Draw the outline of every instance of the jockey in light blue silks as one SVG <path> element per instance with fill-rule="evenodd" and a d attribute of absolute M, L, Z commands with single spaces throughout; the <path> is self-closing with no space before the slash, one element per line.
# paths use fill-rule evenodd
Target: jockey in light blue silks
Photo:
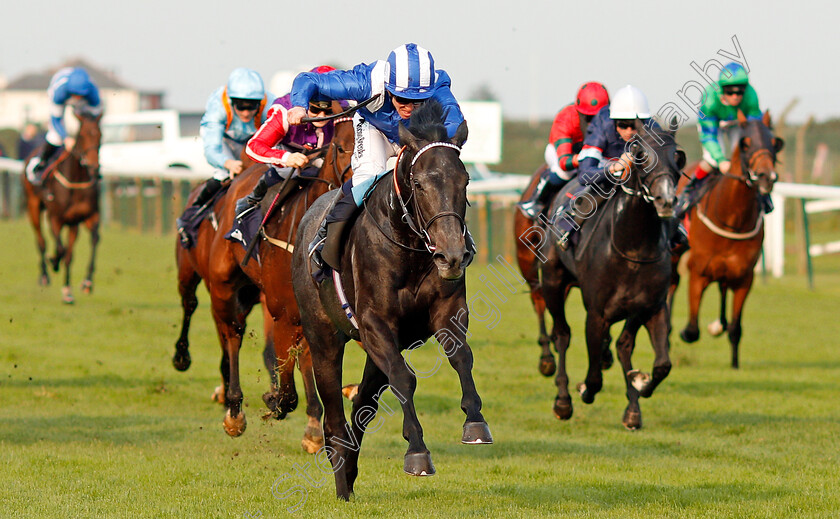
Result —
<path fill-rule="evenodd" d="M 40 177 L 57 150 L 63 146 L 69 150 L 73 145 L 73 137 L 68 137 L 63 120 L 66 105 L 72 105 L 75 114 L 83 114 L 98 117 L 102 112 L 102 106 L 98 89 L 85 69 L 78 67 L 66 67 L 55 73 L 50 82 L 48 89 L 48 95 L 50 102 L 50 117 L 46 141 L 41 156 L 30 161 L 27 170 L 27 174 L 31 183 L 39 186 L 42 180 Z"/>
<path fill-rule="evenodd" d="M 274 100 L 274 95 L 265 91 L 263 80 L 257 71 L 245 68 L 237 68 L 230 74 L 227 84 L 220 87 L 210 95 L 200 125 L 200 135 L 203 141 L 205 157 L 210 165 L 215 168 L 215 173 L 205 184 L 192 206 L 203 206 L 220 190 L 223 181 L 240 173 L 242 169 L 241 154 L 246 144 L 266 117 L 269 108 Z M 185 222 L 179 219 L 177 225 L 180 230 Z"/>
<path fill-rule="evenodd" d="M 377 61 L 371 64 L 362 63 L 350 70 L 338 70 L 321 74 L 308 72 L 299 74 L 294 81 L 291 94 L 292 108 L 288 115 L 290 124 L 298 124 L 305 115 L 309 101 L 317 96 L 361 102 L 379 93 L 379 98 L 354 114 L 355 144 L 351 162 L 354 176 L 342 186 L 342 195 L 322 224 L 310 248 L 316 248 L 312 258 L 321 269 L 325 263 L 337 270 L 341 236 L 347 223 L 357 211 L 368 188 L 385 173 L 387 160 L 399 153 L 399 124 L 407 122 L 415 106 L 429 99 L 434 99 L 442 105 L 445 115 L 444 124 L 451 138 L 464 118 L 457 101 L 450 90 L 450 78 L 444 70 L 435 70 L 433 57 L 429 51 L 413 43 L 398 46 L 391 52 L 386 61 Z"/>

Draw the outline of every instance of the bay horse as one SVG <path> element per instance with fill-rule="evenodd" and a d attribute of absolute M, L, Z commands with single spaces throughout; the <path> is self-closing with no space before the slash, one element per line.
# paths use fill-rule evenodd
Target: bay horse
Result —
<path fill-rule="evenodd" d="M 565 316 L 565 302 L 571 286 L 579 286 L 586 312 L 585 331 L 589 365 L 585 381 L 577 386 L 584 403 L 592 403 L 603 385 L 602 368 L 604 344 L 608 346 L 610 325 L 620 321 L 626 321 L 615 347 L 623 370 L 628 403 L 621 421 L 627 429 L 634 430 L 642 426 L 639 396 L 649 397 L 670 372 L 669 346 L 670 318 L 666 302 L 671 272 L 667 221 L 673 217 L 677 178 L 685 162 L 685 155 L 676 145 L 673 132 L 658 131 L 658 127 L 644 127 L 637 121 L 639 132 L 627 148 L 633 157 L 630 173 L 601 207 L 592 207 L 592 216 L 581 226 L 579 244 L 563 252 L 554 239 L 544 240 L 540 250 L 545 259 L 541 266 L 542 292 L 553 321 L 552 335 L 558 355 L 558 368 L 555 383 L 558 389 L 553 409 L 555 416 L 563 420 L 571 418 L 573 411 L 566 370 L 566 353 L 570 340 L 570 329 Z M 655 354 L 652 376 L 634 369 L 631 360 L 637 332 L 642 325 L 647 329 Z M 562 192 L 555 198 L 553 212 L 563 196 Z"/>
<path fill-rule="evenodd" d="M 251 167 L 233 180 L 228 190 L 213 207 L 213 217 L 202 222 L 195 247 L 186 252 L 191 262 L 181 270 L 183 260 L 179 258 L 179 280 L 184 318 L 173 361 L 176 368 L 188 366 L 189 355 L 186 334 L 190 317 L 195 308 L 195 287 L 202 278 L 210 295 L 213 316 L 222 348 L 222 373 L 226 411 L 223 427 L 229 436 L 241 436 L 247 424 L 242 405 L 243 397 L 239 376 L 239 352 L 245 331 L 247 314 L 263 294 L 272 329 L 278 381 L 262 398 L 276 419 L 281 419 L 297 407 L 298 401 L 294 377 L 294 368 L 296 363 L 302 375 L 306 396 L 308 421 L 302 442 L 303 448 L 309 452 L 316 452 L 323 444 L 320 421 L 323 411 L 316 392 L 308 346 L 301 331 L 300 318 L 291 285 L 291 254 L 296 245 L 295 234 L 300 219 L 313 201 L 329 190 L 339 186 L 351 175 L 350 164 L 354 135 L 350 118 L 336 119 L 334 136 L 328 148 L 318 175 L 308 186 L 287 198 L 282 206 L 276 209 L 265 223 L 263 237 L 258 237 L 258 261 L 251 261 L 242 267 L 246 252 L 241 245 L 224 239 L 224 232 L 215 232 L 214 223 L 220 229 L 231 229 L 233 222 L 235 201 L 249 193 L 268 167 L 260 164 Z M 197 276 L 190 274 L 191 267 Z"/>
<path fill-rule="evenodd" d="M 74 299 L 70 285 L 71 266 L 74 246 L 78 235 L 78 227 L 81 222 L 88 228 L 91 238 L 91 254 L 86 276 L 81 285 L 82 291 L 88 294 L 92 292 L 96 253 L 99 240 L 99 195 L 100 191 L 99 174 L 99 149 L 101 141 L 100 117 L 78 113 L 77 117 L 80 125 L 73 149 L 62 151 L 57 160 L 47 166 L 40 186 L 33 185 L 24 172 L 21 176 L 27 207 L 27 213 L 34 230 L 40 258 L 40 271 L 39 284 L 46 287 L 50 282 L 46 264 L 46 244 L 41 227 L 41 214 L 45 211 L 51 233 L 55 242 L 55 254 L 48 259 L 54 272 L 58 272 L 62 259 L 65 267 L 64 285 L 62 289 L 62 302 L 72 304 Z M 67 244 L 62 241 L 61 232 L 64 227 L 68 227 Z"/>
<path fill-rule="evenodd" d="M 769 112 L 765 112 L 762 119 L 747 120 L 743 113 L 739 111 L 738 118 L 742 136 L 732 151 L 730 172 L 709 180 L 714 183 L 687 215 L 690 221 L 688 270 L 689 274 L 689 316 L 687 325 L 680 333 L 681 339 L 690 344 L 697 341 L 700 335 L 698 320 L 700 304 L 705 288 L 717 281 L 721 296 L 719 320 L 709 325 L 709 332 L 717 336 L 727 330 L 731 349 L 731 367 L 737 369 L 739 365 L 739 348 L 742 332 L 741 319 L 744 304 L 753 282 L 755 267 L 761 253 L 764 234 L 762 205 L 758 197 L 770 193 L 778 176 L 775 170 L 776 154 L 784 147 L 784 140 L 773 135 Z M 673 263 L 673 283 L 670 291 L 671 297 L 679 284 L 677 268 L 680 254 L 676 254 Z M 732 319 L 729 323 L 726 318 L 727 291 L 733 291 Z"/>
<path fill-rule="evenodd" d="M 466 341 L 469 314 L 466 299 L 465 268 L 472 258 L 465 239 L 466 188 L 469 177 L 458 153 L 469 131 L 464 121 L 450 140 L 442 121 L 442 108 L 436 101 L 427 101 L 412 113 L 409 130 L 401 125 L 399 131 L 402 147 L 394 172 L 386 175 L 367 193 L 364 209 L 348 233 L 341 257 L 342 269 L 319 285 L 313 280 L 308 250 L 296 248 L 293 260 L 293 282 L 306 337 L 310 345 L 318 390 L 324 405 L 325 452 L 332 463 L 337 497 L 348 501 L 358 474 L 358 457 L 364 433 L 377 411 L 381 394 L 389 387 L 401 403 L 403 414 L 403 436 L 408 442 L 403 469 L 412 476 L 432 475 L 435 471 L 414 406 L 415 376 L 400 351 L 416 348 L 433 335 L 444 348 L 450 364 L 458 372 L 462 390 L 461 408 L 466 414 L 462 443 L 492 443 L 492 436 L 481 412 L 481 402 L 472 377 L 473 354 Z M 360 339 L 367 356 L 362 380 L 352 401 L 351 427 L 347 424 L 342 401 L 342 366 L 345 344 L 350 338 Z M 305 215 L 298 232 L 298 243 L 309 243 L 337 195 L 328 195 L 318 200 Z M 339 279 L 359 329 L 353 328 L 345 313 L 334 302 L 334 282 Z"/>

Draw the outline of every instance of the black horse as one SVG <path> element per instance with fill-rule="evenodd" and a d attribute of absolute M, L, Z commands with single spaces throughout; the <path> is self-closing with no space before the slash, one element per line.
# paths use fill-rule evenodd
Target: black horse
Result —
<path fill-rule="evenodd" d="M 467 415 L 462 443 L 492 443 L 472 376 L 473 355 L 466 341 L 468 318 L 464 272 L 473 254 L 467 249 L 465 223 L 467 171 L 457 155 L 467 136 L 467 125 L 463 122 L 452 139 L 448 138 L 440 105 L 430 100 L 413 112 L 409 130 L 400 126 L 400 141 L 404 145 L 393 174 L 385 175 L 369 194 L 364 210 L 348 234 L 341 258 L 342 271 L 318 285 L 313 281 L 307 248 L 296 248 L 293 259 L 293 281 L 305 335 L 309 342 L 318 390 L 324 404 L 326 449 L 334 470 L 337 496 L 348 500 L 358 473 L 358 456 L 363 434 L 377 411 L 380 394 L 389 388 L 400 401 L 404 413 L 403 435 L 409 442 L 403 469 L 410 475 L 433 475 L 435 470 L 412 402 L 417 379 L 400 352 L 417 346 L 433 335 L 444 348 L 449 361 L 459 375 L 462 388 L 461 407 Z M 345 344 L 351 338 L 360 339 L 367 356 L 363 377 L 352 403 L 352 427 L 347 425 L 342 402 L 342 362 Z M 326 195 L 314 203 L 300 224 L 297 243 L 309 243 L 335 196 Z M 335 301 L 334 279 L 343 283 L 348 301 L 358 323 L 356 330 Z"/>
<path fill-rule="evenodd" d="M 585 381 L 578 388 L 585 403 L 591 403 L 602 386 L 602 362 L 604 346 L 609 347 L 609 327 L 623 319 L 626 323 L 615 347 L 625 376 L 628 403 L 622 422 L 629 429 L 638 429 L 642 425 L 638 396 L 649 397 L 670 371 L 669 346 L 670 317 L 666 300 L 671 276 L 669 238 L 678 174 L 685 162 L 685 154 L 678 149 L 672 133 L 642 126 L 637 122 L 640 132 L 627 146 L 633 157 L 629 176 L 623 184 L 614 186 L 614 194 L 592 212 L 591 216 L 581 227 L 579 245 L 564 252 L 555 244 L 555 240 L 546 240 L 541 250 L 546 259 L 542 267 L 543 293 L 554 322 L 552 337 L 559 356 L 559 364 L 555 381 L 558 391 L 553 412 L 558 419 L 570 419 L 573 409 L 568 389 L 565 354 L 570 342 L 570 330 L 565 317 L 565 300 L 571 286 L 579 285 L 586 312 L 586 338 L 589 366 Z M 655 353 L 652 377 L 633 369 L 631 359 L 637 331 L 643 325 L 647 328 Z"/>

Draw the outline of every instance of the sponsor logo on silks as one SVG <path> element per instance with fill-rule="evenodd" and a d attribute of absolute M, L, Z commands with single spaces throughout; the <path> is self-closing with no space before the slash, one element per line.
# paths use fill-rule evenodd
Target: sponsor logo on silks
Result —
<path fill-rule="evenodd" d="M 236 240 L 241 242 L 243 245 L 247 247 L 247 244 L 240 229 L 235 229 L 230 233 L 230 237 Z"/>
<path fill-rule="evenodd" d="M 363 120 L 359 120 L 356 126 L 355 137 L 355 143 L 356 145 L 355 150 L 356 156 L 362 157 L 364 150 L 364 135 L 363 128 L 364 122 Z"/>

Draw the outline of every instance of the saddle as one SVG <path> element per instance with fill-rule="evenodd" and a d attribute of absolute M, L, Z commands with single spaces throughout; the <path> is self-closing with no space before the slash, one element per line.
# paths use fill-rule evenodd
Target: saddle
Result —
<path fill-rule="evenodd" d="M 190 206 L 186 208 L 180 219 L 184 223 L 183 228 L 179 230 L 182 245 L 188 250 L 195 246 L 197 238 L 198 230 L 202 222 L 212 214 L 212 209 L 217 201 L 226 193 L 230 186 L 230 183 L 224 183 L 220 189 L 213 196 L 207 203 L 201 206 Z"/>

